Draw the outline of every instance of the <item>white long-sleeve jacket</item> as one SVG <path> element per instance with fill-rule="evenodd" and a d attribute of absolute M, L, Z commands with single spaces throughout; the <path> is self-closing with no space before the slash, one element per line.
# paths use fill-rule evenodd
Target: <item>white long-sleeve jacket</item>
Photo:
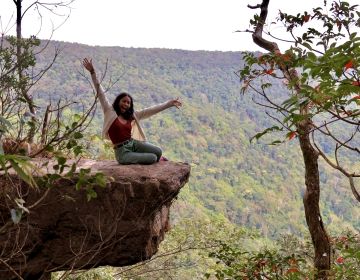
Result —
<path fill-rule="evenodd" d="M 96 76 L 96 73 L 92 73 L 91 76 L 104 114 L 104 121 L 103 125 L 102 134 L 103 138 L 109 139 L 108 131 L 114 120 L 118 117 L 112 105 L 108 100 L 104 91 Z M 140 120 L 147 118 L 151 116 L 168 108 L 172 107 L 171 101 L 167 101 L 167 102 L 156 105 L 139 111 L 134 111 L 134 119 L 132 122 L 132 138 L 142 141 L 146 141 L 146 136 L 140 124 Z"/>

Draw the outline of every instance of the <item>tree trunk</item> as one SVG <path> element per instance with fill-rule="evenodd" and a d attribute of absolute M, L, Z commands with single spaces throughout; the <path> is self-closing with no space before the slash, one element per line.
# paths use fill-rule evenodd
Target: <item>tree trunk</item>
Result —
<path fill-rule="evenodd" d="M 16 23 L 17 45 L 17 55 L 18 73 L 20 92 L 26 101 L 30 112 L 32 114 L 31 119 L 31 124 L 28 132 L 27 139 L 28 143 L 32 143 L 35 135 L 36 126 L 35 108 L 32 97 L 30 97 L 26 89 L 26 83 L 24 80 L 23 71 L 22 52 L 21 48 L 22 32 L 22 0 L 18 0 L 14 2 L 16 6 Z"/>
<path fill-rule="evenodd" d="M 306 191 L 303 200 L 305 211 L 306 220 L 311 236 L 315 252 L 314 264 L 317 271 L 316 279 L 328 279 L 327 276 L 329 269 L 330 271 L 331 249 L 330 240 L 324 227 L 320 212 L 319 204 L 320 192 L 320 187 L 318 163 L 318 154 L 312 145 L 310 140 L 311 120 L 307 120 L 298 125 L 299 136 L 299 140 L 303 156 L 305 167 L 305 179 Z"/>
<path fill-rule="evenodd" d="M 315 256 L 314 265 L 317 270 L 316 279 L 327 279 L 327 273 L 330 269 L 330 262 L 331 258 L 330 254 L 331 250 L 330 242 L 322 221 L 319 204 L 320 192 L 320 186 L 318 164 L 318 153 L 314 148 L 311 143 L 309 134 L 312 127 L 311 119 L 307 119 L 297 125 L 297 130 L 299 134 L 299 140 L 303 156 L 305 167 L 305 179 L 306 191 L 303 200 L 305 211 L 306 220 L 312 240 L 315 252 Z M 268 12 L 268 7 L 270 0 L 262 0 L 261 5 L 252 6 L 248 5 L 249 8 L 256 9 L 261 8 L 260 17 L 252 36 L 255 43 L 266 50 L 275 54 L 281 53 L 277 44 L 266 39 L 262 35 Z M 298 80 L 296 69 L 289 69 L 285 64 L 281 63 L 278 66 L 286 79 L 290 82 Z M 300 112 L 304 117 L 308 113 L 306 107 L 300 107 Z M 294 88 L 298 95 L 301 89 L 299 85 L 295 83 Z"/>

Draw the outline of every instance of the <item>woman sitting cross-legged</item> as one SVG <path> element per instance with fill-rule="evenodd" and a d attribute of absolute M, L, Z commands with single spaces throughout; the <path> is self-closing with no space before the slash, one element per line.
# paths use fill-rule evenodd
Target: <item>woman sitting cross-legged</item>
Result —
<path fill-rule="evenodd" d="M 103 89 L 98 80 L 96 74 L 92 61 L 85 58 L 82 65 L 90 72 L 104 115 L 104 121 L 102 134 L 105 139 L 110 139 L 113 144 L 116 159 L 119 164 L 151 164 L 159 161 L 162 157 L 162 150 L 158 147 L 147 142 L 143 129 L 140 125 L 140 121 L 166 109 L 174 106 L 178 108 L 183 104 L 177 99 L 173 99 L 161 104 L 157 105 L 138 111 L 134 111 L 133 98 L 127 93 L 122 93 L 118 95 L 112 105 L 108 101 Z"/>

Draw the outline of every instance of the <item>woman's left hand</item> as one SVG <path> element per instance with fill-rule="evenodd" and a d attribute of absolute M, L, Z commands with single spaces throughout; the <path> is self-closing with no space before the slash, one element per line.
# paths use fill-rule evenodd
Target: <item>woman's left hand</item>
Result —
<path fill-rule="evenodd" d="M 88 70 L 91 74 L 95 72 L 94 65 L 93 67 L 92 59 L 88 60 L 87 58 L 84 58 L 82 63 L 86 70 Z"/>
<path fill-rule="evenodd" d="M 177 107 L 178 109 L 182 106 L 182 102 L 178 99 L 180 98 L 178 98 L 170 100 L 170 104 L 173 106 Z"/>

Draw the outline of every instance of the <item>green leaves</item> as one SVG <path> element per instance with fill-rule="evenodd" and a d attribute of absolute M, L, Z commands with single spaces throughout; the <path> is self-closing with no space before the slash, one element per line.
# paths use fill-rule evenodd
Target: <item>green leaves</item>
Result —
<path fill-rule="evenodd" d="M 33 177 L 31 172 L 35 169 L 36 169 L 34 165 L 31 163 L 27 157 L 25 157 L 14 155 L 4 155 L 2 160 L 3 162 L 2 166 L 3 165 L 4 166 L 6 161 L 10 163 L 12 168 L 13 168 L 20 178 L 26 182 L 28 184 L 33 187 L 37 187 L 37 185 Z"/>
<path fill-rule="evenodd" d="M 219 247 L 209 254 L 210 257 L 215 259 L 218 267 L 213 274 L 218 279 L 284 279 L 304 279 L 305 276 L 310 275 L 309 270 L 309 263 L 306 262 L 305 256 L 301 255 L 299 249 L 297 248 L 291 253 L 284 251 L 273 249 L 269 249 L 264 247 L 254 251 L 247 251 L 232 244 L 229 244 L 225 241 L 219 242 Z M 209 273 L 204 276 L 209 279 L 212 273 Z"/>
<path fill-rule="evenodd" d="M 268 133 L 276 131 L 283 131 L 283 128 L 277 126 L 273 126 L 269 128 L 268 128 L 263 131 L 259 133 L 258 133 L 249 139 L 251 143 L 254 139 L 258 140 L 262 137 Z M 273 142 L 272 144 L 274 144 Z"/>
<path fill-rule="evenodd" d="M 11 126 L 11 124 L 7 119 L 0 115 L 0 140 L 1 138 L 1 134 L 7 131 Z"/>
<path fill-rule="evenodd" d="M 81 168 L 77 178 L 76 189 L 79 190 L 84 188 L 86 191 L 87 200 L 89 201 L 92 199 L 97 197 L 97 194 L 94 189 L 96 186 L 104 188 L 108 182 L 108 178 L 106 178 L 104 174 L 99 172 L 93 175 L 92 176 L 90 167 L 85 169 Z"/>

